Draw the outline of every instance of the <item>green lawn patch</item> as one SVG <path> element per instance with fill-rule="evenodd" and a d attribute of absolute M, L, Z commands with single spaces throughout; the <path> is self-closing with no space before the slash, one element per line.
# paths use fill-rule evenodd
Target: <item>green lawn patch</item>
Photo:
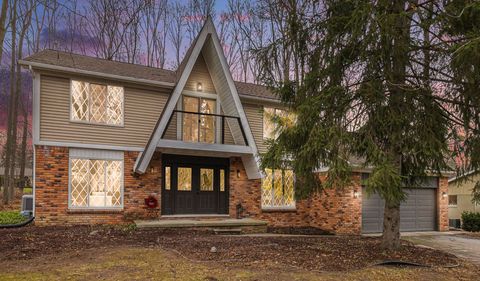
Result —
<path fill-rule="evenodd" d="M 23 216 L 17 211 L 1 211 L 0 214 L 0 225 L 15 224 L 20 223 L 26 220 L 27 219 Z"/>

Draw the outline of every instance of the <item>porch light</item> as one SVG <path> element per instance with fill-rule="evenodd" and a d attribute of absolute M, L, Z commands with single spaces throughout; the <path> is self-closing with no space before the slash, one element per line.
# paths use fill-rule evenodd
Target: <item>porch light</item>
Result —
<path fill-rule="evenodd" d="M 442 192 L 442 198 L 447 198 L 447 193 L 446 192 Z"/>
<path fill-rule="evenodd" d="M 153 173 L 155 172 L 155 168 L 153 167 L 150 168 L 150 173 L 154 174 Z"/>
<path fill-rule="evenodd" d="M 197 85 L 197 91 L 203 91 L 203 86 L 201 82 L 198 82 Z"/>
<path fill-rule="evenodd" d="M 355 190 L 354 192 L 353 190 L 353 196 L 354 198 L 358 198 L 360 196 L 360 192 Z"/>
<path fill-rule="evenodd" d="M 237 178 L 240 178 L 240 170 L 237 169 L 236 174 Z"/>

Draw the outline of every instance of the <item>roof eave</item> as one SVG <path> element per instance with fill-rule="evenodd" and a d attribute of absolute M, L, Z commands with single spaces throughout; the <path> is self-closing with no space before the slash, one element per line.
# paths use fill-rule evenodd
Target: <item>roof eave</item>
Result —
<path fill-rule="evenodd" d="M 135 78 L 126 76 L 111 74 L 99 72 L 79 69 L 68 67 L 54 65 L 50 64 L 35 62 L 24 60 L 19 60 L 19 65 L 30 66 L 33 68 L 57 71 L 78 74 L 99 77 L 106 78 L 128 82 L 132 83 L 141 84 L 145 84 L 155 86 L 171 88 L 175 87 L 175 83 L 160 81 L 151 80 L 147 79 Z"/>

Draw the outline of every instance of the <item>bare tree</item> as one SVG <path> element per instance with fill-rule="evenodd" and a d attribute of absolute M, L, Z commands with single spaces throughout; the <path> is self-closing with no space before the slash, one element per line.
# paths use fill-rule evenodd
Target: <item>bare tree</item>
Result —
<path fill-rule="evenodd" d="M 6 31 L 6 25 L 5 27 L 7 16 L 8 4 L 8 0 L 3 0 L 0 15 L 0 63 L 1 63 L 3 52 L 3 45 L 5 37 Z"/>
<path fill-rule="evenodd" d="M 168 1 L 153 1 L 147 3 L 141 16 L 141 22 L 140 26 L 144 37 L 146 49 L 146 57 L 144 63 L 148 66 L 156 66 L 161 68 L 165 68 L 166 50 L 166 44 L 167 32 L 169 28 L 168 13 L 168 8 L 169 6 Z"/>
<path fill-rule="evenodd" d="M 28 96 L 25 96 L 22 91 L 22 77 L 21 66 L 17 62 L 16 69 L 16 98 L 19 99 L 21 96 L 21 105 L 23 120 L 23 129 L 20 156 L 19 160 L 19 164 L 20 168 L 19 177 L 22 183 L 20 187 L 23 189 L 24 185 L 23 179 L 25 175 L 26 157 L 27 144 L 28 128 Z M 31 23 L 32 15 L 35 4 L 34 0 L 23 1 L 23 4 L 19 7 L 22 17 L 19 19 L 22 24 L 19 38 L 18 47 L 18 53 L 17 58 L 21 59 L 23 56 L 23 52 L 24 40 Z M 16 151 L 16 141 L 14 146 L 13 151 Z M 17 116 L 15 119 L 15 125 L 17 122 Z M 17 131 L 15 126 L 15 132 Z M 15 169 L 12 170 L 15 172 Z M 18 100 L 17 104 L 18 107 Z"/>
<path fill-rule="evenodd" d="M 4 184 L 3 199 L 5 204 L 8 204 L 13 198 L 14 189 L 13 188 L 14 183 L 13 179 L 15 174 L 15 156 L 16 134 L 16 120 L 18 104 L 17 92 L 15 89 L 15 72 L 16 58 L 15 54 L 16 48 L 16 40 L 17 32 L 16 28 L 17 20 L 17 0 L 13 0 L 10 11 L 11 39 L 11 51 L 10 80 L 10 94 L 8 112 L 7 137 L 5 153 L 5 169 Z"/>
<path fill-rule="evenodd" d="M 168 37 L 172 45 L 174 52 L 174 61 L 172 67 L 176 69 L 180 65 L 181 61 L 181 54 L 182 46 L 184 38 L 184 27 L 185 7 L 181 4 L 177 2 L 170 5 L 169 9 L 170 11 L 168 19 L 170 23 L 168 30 Z"/>
<path fill-rule="evenodd" d="M 122 60 L 121 48 L 125 46 L 125 42 L 130 31 L 131 26 L 138 22 L 138 16 L 144 5 L 144 1 L 135 1 L 131 2 L 126 0 L 117 1 L 113 0 L 104 0 L 98 1 L 94 0 L 90 0 L 85 14 L 88 19 L 88 26 L 86 30 L 87 34 L 92 38 L 96 38 L 94 46 L 96 56 L 110 60 L 117 59 Z M 132 55 L 137 51 L 131 48 L 128 54 Z M 129 40 L 131 44 L 134 41 Z"/>

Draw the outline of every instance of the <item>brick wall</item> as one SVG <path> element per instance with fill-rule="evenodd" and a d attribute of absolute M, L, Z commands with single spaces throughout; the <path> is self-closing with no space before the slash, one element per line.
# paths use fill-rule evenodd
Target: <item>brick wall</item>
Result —
<path fill-rule="evenodd" d="M 68 177 L 69 157 L 68 148 L 62 147 L 40 146 L 36 146 L 35 185 L 35 205 L 36 225 L 67 224 L 108 224 L 127 223 L 138 218 L 155 218 L 159 216 L 159 209 L 147 209 L 144 204 L 144 198 L 151 194 L 155 194 L 160 202 L 160 188 L 161 168 L 160 170 L 161 159 L 160 154 L 155 154 L 152 160 L 150 167 L 155 168 L 152 174 L 148 168 L 147 173 L 139 176 L 134 176 L 131 172 L 137 156 L 139 152 L 124 152 L 124 209 L 119 211 L 79 210 L 68 210 Z"/>
<path fill-rule="evenodd" d="M 437 194 L 437 215 L 438 223 L 437 221 L 439 231 L 447 231 L 449 230 L 448 207 L 448 196 L 443 197 L 443 193 L 448 194 L 448 179 L 447 177 L 443 177 L 439 179 L 439 188 Z"/>
<path fill-rule="evenodd" d="M 316 194 L 305 200 L 297 200 L 295 210 L 267 211 L 261 209 L 261 180 L 248 180 L 242 163 L 240 158 L 232 158 L 230 162 L 230 216 L 236 217 L 236 205 L 240 202 L 245 210 L 243 214 L 245 216 L 267 220 L 271 226 L 280 227 L 300 227 L 311 226 L 341 234 L 359 234 L 361 231 L 361 198 L 353 198 L 353 190 L 361 191 L 359 174 L 354 174 L 352 181 L 354 182 L 353 186 L 345 188 L 343 191 L 329 190 Z M 237 171 L 239 171 L 239 177 L 237 177 Z"/>
<path fill-rule="evenodd" d="M 63 224 L 105 224 L 128 223 L 135 219 L 152 219 L 160 217 L 160 207 L 156 209 L 148 209 L 144 204 L 144 198 L 151 194 L 155 195 L 160 203 L 160 186 L 162 174 L 160 153 L 155 153 L 150 165 L 145 174 L 135 176 L 132 171 L 138 152 L 124 152 L 124 209 L 119 211 L 76 211 L 68 209 L 68 148 L 43 146 L 36 146 L 36 165 L 35 169 L 36 183 L 36 225 Z M 285 227 L 301 227 L 312 226 L 341 234 L 361 234 L 361 196 L 355 198 L 352 193 L 357 190 L 361 195 L 360 174 L 356 173 L 352 175 L 352 186 L 346 188 L 342 191 L 328 190 L 312 195 L 309 199 L 297 201 L 295 210 L 267 211 L 261 209 L 261 180 L 248 180 L 241 158 L 232 157 L 230 161 L 230 194 L 229 213 L 232 218 L 236 217 L 236 206 L 240 203 L 244 210 L 241 216 L 256 218 L 268 221 L 270 226 Z M 438 193 L 438 220 L 439 230 L 443 231 L 448 230 L 448 198 L 443 198 L 442 193 L 448 191 L 448 178 L 441 178 Z"/>

